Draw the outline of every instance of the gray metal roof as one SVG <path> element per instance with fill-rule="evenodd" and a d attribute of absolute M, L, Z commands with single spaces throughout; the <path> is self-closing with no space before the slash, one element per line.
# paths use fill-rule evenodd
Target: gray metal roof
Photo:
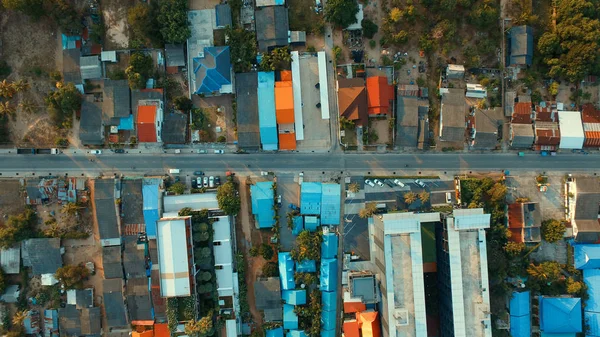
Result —
<path fill-rule="evenodd" d="M 464 142 L 465 138 L 465 128 L 455 127 L 444 127 L 443 130 L 441 140 L 445 141 L 454 142 Z"/>
<path fill-rule="evenodd" d="M 96 216 L 96 220 L 98 224 L 99 232 L 101 240 L 117 238 L 120 238 L 117 220 L 116 206 L 114 196 L 114 181 L 111 179 L 106 179 L 104 180 L 100 179 L 95 181 L 95 190 L 94 205 Z"/>
<path fill-rule="evenodd" d="M 116 278 L 120 279 L 123 278 L 123 269 L 121 259 L 121 246 L 112 246 L 108 247 L 102 247 L 103 260 L 104 278 L 107 279 Z"/>
<path fill-rule="evenodd" d="M 101 63 L 100 59 L 98 55 L 92 56 L 84 56 L 80 57 L 79 65 L 80 67 L 81 77 L 83 80 L 88 79 L 102 79 L 102 72 Z"/>
<path fill-rule="evenodd" d="M 93 102 L 93 95 L 90 99 L 91 95 L 87 95 L 86 99 L 83 100 L 81 108 L 81 113 L 79 135 L 82 144 L 87 145 L 101 145 L 104 143 L 102 117 L 102 108 L 101 104 L 97 102 Z"/>
<path fill-rule="evenodd" d="M 60 336 L 62 337 L 81 336 L 81 324 L 80 311 L 73 305 L 67 305 L 63 308 L 58 309 L 59 320 L 59 324 Z"/>
<path fill-rule="evenodd" d="M 125 314 L 125 306 L 123 300 L 123 295 L 122 291 L 123 287 L 123 281 L 120 279 L 113 279 L 109 280 L 103 280 L 103 299 L 105 314 L 107 321 L 108 328 L 121 327 L 126 326 L 127 322 Z"/>
<path fill-rule="evenodd" d="M 124 225 L 131 224 L 144 224 L 142 196 L 142 179 L 137 179 L 135 180 L 123 180 L 122 185 L 121 202 L 121 211 L 123 218 L 122 220 Z"/>
<path fill-rule="evenodd" d="M 443 94 L 441 104 L 441 115 L 440 119 L 442 124 L 442 136 L 440 140 L 456 142 L 464 141 L 466 124 L 465 119 L 468 109 L 466 104 L 464 90 L 462 89 L 456 89 L 450 88 L 448 93 Z"/>
<path fill-rule="evenodd" d="M 532 124 L 511 124 L 512 133 L 512 137 L 511 146 L 514 148 L 531 148 L 534 142 L 535 137 Z"/>
<path fill-rule="evenodd" d="M 237 123 L 238 147 L 242 149 L 253 150 L 258 150 L 260 146 L 259 121 L 258 112 L 258 99 L 257 95 L 258 79 L 256 71 L 251 73 L 237 73 L 235 78 L 237 106 Z"/>
<path fill-rule="evenodd" d="M 141 320 L 152 320 L 152 305 L 148 285 L 149 279 L 146 277 L 141 277 L 127 280 L 126 293 L 126 299 L 129 316 L 130 321 Z"/>
<path fill-rule="evenodd" d="M 254 290 L 256 302 L 256 307 L 258 310 L 273 309 L 277 309 L 282 310 L 281 296 L 280 285 L 280 279 L 277 277 L 271 277 L 267 278 L 259 278 L 254 284 Z"/>
<path fill-rule="evenodd" d="M 93 306 L 93 289 L 89 288 L 90 289 L 76 289 L 68 290 L 67 295 L 68 300 L 70 298 L 69 293 L 73 293 L 75 298 L 74 297 L 75 303 L 69 303 L 75 305 L 77 309 L 88 308 Z"/>
<path fill-rule="evenodd" d="M 104 80 L 102 109 L 103 113 L 103 118 L 107 123 L 111 117 L 127 117 L 131 114 L 130 103 L 130 89 L 127 80 L 109 80 Z"/>
<path fill-rule="evenodd" d="M 92 308 L 85 308 L 80 310 L 81 333 L 85 335 L 99 335 L 101 332 L 101 311 L 99 307 L 94 307 Z"/>
<path fill-rule="evenodd" d="M 229 5 L 227 4 L 220 4 L 215 7 L 216 15 L 216 23 L 217 27 L 222 27 L 231 26 L 232 24 L 232 18 L 231 9 Z"/>
<path fill-rule="evenodd" d="M 529 26 L 517 26 L 511 28 L 510 33 L 510 59 L 509 61 L 510 65 L 532 65 L 533 49 L 533 29 Z"/>
<path fill-rule="evenodd" d="M 266 7 L 258 8 L 255 11 L 256 33 L 259 51 L 266 52 L 270 47 L 287 46 L 288 44 L 288 33 L 289 29 L 288 12 L 287 8 L 284 6 L 270 6 Z"/>
<path fill-rule="evenodd" d="M 187 134 L 188 116 L 185 114 L 177 112 L 164 113 L 164 121 L 162 127 L 161 135 L 163 143 L 168 144 L 181 144 L 186 143 Z"/>
<path fill-rule="evenodd" d="M 145 252 L 143 244 L 138 247 L 137 240 L 137 236 L 133 236 L 124 236 L 123 239 L 124 252 L 123 253 L 123 263 L 125 274 L 125 278 L 129 279 L 133 278 L 142 277 L 146 277 L 145 258 Z"/>
<path fill-rule="evenodd" d="M 17 244 L 10 248 L 0 250 L 0 264 L 4 273 L 9 274 L 17 274 L 20 272 L 21 250 L 21 246 Z"/>
<path fill-rule="evenodd" d="M 176 44 L 165 44 L 166 66 L 169 67 L 175 66 L 177 67 L 181 67 L 185 66 L 185 59 L 183 45 L 179 44 L 175 45 Z"/>
<path fill-rule="evenodd" d="M 63 74 L 63 78 L 65 82 L 71 82 L 77 84 L 81 84 L 82 80 L 80 70 L 80 61 L 81 53 L 79 49 L 68 49 L 63 51 L 63 68 L 62 70 Z"/>
<path fill-rule="evenodd" d="M 26 267 L 32 267 L 32 275 L 53 274 L 63 265 L 62 258 L 60 251 L 60 238 L 36 238 L 26 240 L 21 243 L 23 265 Z"/>

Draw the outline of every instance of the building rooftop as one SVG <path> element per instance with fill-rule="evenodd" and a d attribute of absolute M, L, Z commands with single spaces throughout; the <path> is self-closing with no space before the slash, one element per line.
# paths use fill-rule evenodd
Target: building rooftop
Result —
<path fill-rule="evenodd" d="M 294 290 L 286 290 L 282 291 L 282 298 L 287 304 L 298 305 L 303 305 L 307 303 L 307 293 L 305 289 L 298 289 Z"/>
<path fill-rule="evenodd" d="M 158 221 L 157 226 L 157 238 L 159 258 L 159 269 L 161 273 L 161 278 L 160 287 L 163 297 L 170 297 L 189 296 L 191 292 L 188 255 L 188 238 L 187 234 L 191 216 L 186 217 L 164 218 Z"/>
<path fill-rule="evenodd" d="M 394 97 L 394 87 L 388 83 L 387 77 L 383 76 L 375 76 L 366 78 L 366 85 L 368 97 L 368 111 L 369 115 L 384 115 L 391 114 L 390 105 L 390 101 L 392 101 Z"/>
<path fill-rule="evenodd" d="M 338 102 L 340 115 L 351 121 L 353 121 L 359 126 L 366 126 L 368 122 L 368 99 L 364 79 L 360 78 L 347 79 L 343 78 L 338 78 Z"/>
<path fill-rule="evenodd" d="M 281 290 L 290 290 L 295 288 L 294 273 L 294 263 L 289 252 L 280 252 L 278 254 L 279 272 L 281 284 Z"/>
<path fill-rule="evenodd" d="M 323 240 L 321 244 L 321 259 L 331 259 L 336 257 L 338 250 L 338 238 L 336 234 L 332 232 L 328 232 L 330 233 L 323 234 Z"/>
<path fill-rule="evenodd" d="M 600 178 L 596 177 L 580 177 L 576 179 L 576 197 L 575 212 L 573 224 L 577 229 L 577 240 L 579 241 L 594 242 L 595 243 L 600 236 L 600 224 L 598 219 L 600 200 Z"/>
<path fill-rule="evenodd" d="M 254 214 L 256 219 L 256 226 L 259 228 L 271 228 L 274 224 L 273 218 L 275 214 L 273 209 L 274 201 L 273 183 L 269 182 L 258 182 L 254 185 L 250 185 L 250 189 L 252 206 L 252 214 Z"/>
<path fill-rule="evenodd" d="M 63 74 L 63 78 L 65 82 L 71 82 L 75 84 L 81 84 L 82 82 L 81 74 L 80 69 L 80 61 L 81 53 L 80 49 L 64 49 L 63 52 L 63 68 L 62 70 Z"/>
<path fill-rule="evenodd" d="M 231 26 L 232 24 L 232 18 L 231 7 L 226 3 L 224 4 L 220 4 L 216 5 L 215 9 L 216 13 L 216 23 L 217 27 L 222 27 Z"/>
<path fill-rule="evenodd" d="M 294 306 L 289 304 L 283 304 L 283 325 L 284 329 L 298 329 L 298 316 L 294 311 Z"/>
<path fill-rule="evenodd" d="M 143 204 L 139 202 L 142 198 L 142 179 L 136 179 L 134 180 L 122 180 L 121 197 L 121 209 L 123 224 L 127 225 L 130 224 L 144 224 L 143 211 Z"/>
<path fill-rule="evenodd" d="M 97 55 L 93 56 L 81 56 L 79 61 L 80 67 L 81 77 L 83 80 L 90 79 L 102 79 L 102 69 L 100 59 Z"/>
<path fill-rule="evenodd" d="M 113 179 L 96 179 L 94 182 L 94 198 L 93 203 L 95 211 L 97 224 L 99 228 L 100 240 L 120 239 L 120 234 L 117 219 L 117 213 L 115 199 L 114 197 L 115 183 Z"/>
<path fill-rule="evenodd" d="M 185 67 L 185 61 L 184 49 L 182 44 L 174 45 L 176 44 L 165 44 L 165 48 L 166 64 L 167 67 Z"/>
<path fill-rule="evenodd" d="M 321 214 L 322 188 L 322 184 L 315 182 L 303 182 L 301 186 L 300 199 L 300 209 L 302 214 L 309 215 L 316 215 Z"/>
<path fill-rule="evenodd" d="M 375 275 L 369 272 L 351 272 L 348 276 L 349 278 L 350 292 L 351 298 L 360 298 L 362 303 L 370 304 L 379 302 L 379 299 L 377 285 L 377 281 Z"/>
<path fill-rule="evenodd" d="M 103 87 L 103 99 L 102 103 L 103 119 L 107 124 L 114 125 L 118 125 L 118 121 L 110 121 L 114 118 L 123 118 L 127 117 L 131 114 L 130 97 L 130 89 L 127 80 L 115 80 L 105 79 Z"/>
<path fill-rule="evenodd" d="M 509 65 L 517 65 L 530 66 L 532 63 L 534 44 L 533 37 L 533 29 L 529 26 L 521 25 L 523 26 L 516 26 L 511 28 L 509 33 L 510 37 L 510 52 Z"/>
<path fill-rule="evenodd" d="M 533 145 L 535 138 L 534 130 L 532 124 L 511 124 L 511 135 L 512 139 L 511 146 L 521 148 L 529 148 Z"/>
<path fill-rule="evenodd" d="M 176 111 L 172 111 L 168 113 L 165 113 L 163 117 L 164 119 L 162 126 L 161 135 L 162 141 L 167 144 L 181 144 L 186 143 L 187 137 L 187 132 L 188 118 L 187 114 Z"/>
<path fill-rule="evenodd" d="M 541 221 L 542 217 L 541 213 L 541 209 L 538 203 L 533 203 L 529 202 L 527 203 L 513 203 L 508 206 L 508 225 L 511 235 L 510 240 L 516 242 L 539 242 L 541 239 Z"/>
<path fill-rule="evenodd" d="M 123 265 L 125 273 L 125 278 L 129 279 L 141 277 L 147 277 L 146 269 L 145 246 L 144 244 L 138 244 L 138 235 L 128 235 L 123 237 Z"/>
<path fill-rule="evenodd" d="M 109 280 L 103 280 L 103 304 L 108 327 L 108 328 L 123 327 L 127 326 L 128 324 L 126 317 L 126 311 L 123 299 L 123 279 L 111 279 Z"/>
<path fill-rule="evenodd" d="M 143 214 L 145 226 L 146 234 L 151 238 L 156 238 L 156 223 L 159 219 L 158 202 L 159 204 L 159 182 L 154 182 L 151 180 L 144 180 L 142 188 L 143 204 Z"/>
<path fill-rule="evenodd" d="M 27 267 L 31 267 L 33 275 L 54 274 L 63 264 L 60 248 L 61 247 L 59 238 L 32 238 L 21 242 L 21 247 L 23 263 L 23 266 Z"/>
<path fill-rule="evenodd" d="M 104 274 L 104 278 L 107 279 L 115 278 L 119 279 L 123 278 L 123 270 L 121 256 L 121 245 L 117 246 L 102 247 L 102 259 Z"/>
<path fill-rule="evenodd" d="M 284 6 L 269 6 L 267 7 L 260 7 L 255 10 L 256 34 L 259 52 L 265 52 L 274 47 L 288 46 L 288 33 L 289 29 L 288 14 L 288 9 Z"/>
<path fill-rule="evenodd" d="M 86 289 L 73 289 L 67 290 L 67 305 L 74 305 L 78 309 L 88 308 L 93 307 L 94 297 L 93 288 Z"/>
<path fill-rule="evenodd" d="M 440 122 L 442 123 L 441 134 L 441 138 L 446 141 L 459 142 L 464 141 L 465 136 L 464 134 L 466 126 L 465 118 L 468 110 L 465 99 L 464 90 L 451 88 L 452 89 L 445 89 L 449 92 L 442 94 Z"/>
<path fill-rule="evenodd" d="M 83 145 L 101 145 L 104 143 L 102 113 L 102 105 L 97 102 L 93 102 L 93 96 L 87 94 L 82 102 L 81 110 L 79 136 Z"/>
<path fill-rule="evenodd" d="M 212 210 L 218 209 L 218 203 L 216 197 L 216 192 L 209 192 L 205 193 L 170 196 L 164 196 L 164 213 L 169 213 L 163 216 L 175 215 L 182 209 L 187 207 L 197 211 L 205 209 Z"/>
<path fill-rule="evenodd" d="M 280 281 L 279 277 L 270 277 L 268 278 L 259 278 L 254 284 L 254 290 L 256 301 L 256 308 L 259 310 L 273 309 L 277 309 L 281 310 L 281 290 Z"/>
<path fill-rule="evenodd" d="M 274 72 L 258 72 L 258 79 L 257 93 L 258 105 L 258 113 L 261 142 L 264 150 L 278 150 L 278 141 L 276 120 L 275 99 L 274 89 L 275 85 L 275 79 Z"/>
<path fill-rule="evenodd" d="M 196 76 L 192 76 L 192 91 L 196 94 L 206 94 L 210 95 L 216 92 L 226 93 L 233 90 L 223 88 L 231 86 L 231 70 L 230 51 L 228 46 L 220 47 L 204 47 L 203 55 L 199 56 L 193 57 L 192 61 L 193 71 Z"/>
<path fill-rule="evenodd" d="M 337 281 L 338 260 L 334 258 L 328 259 L 322 259 L 320 269 L 320 290 L 324 292 L 336 292 L 338 283 Z"/>
<path fill-rule="evenodd" d="M 145 277 L 127 279 L 126 294 L 126 301 L 128 313 L 128 317 L 132 324 L 136 324 L 133 322 L 154 321 L 153 309 L 149 289 L 149 278 Z"/>
<path fill-rule="evenodd" d="M 540 316 L 540 330 L 546 334 L 569 333 L 577 333 L 582 332 L 582 313 L 581 298 L 560 297 L 552 297 L 540 296 L 539 306 Z"/>
<path fill-rule="evenodd" d="M 513 292 L 509 305 L 510 319 L 510 332 L 512 337 L 527 337 L 531 336 L 531 319 L 530 296 L 529 290 L 524 292 Z"/>
<path fill-rule="evenodd" d="M 504 123 L 504 115 L 501 108 L 492 108 L 494 109 L 477 110 L 475 117 L 475 126 L 476 130 L 475 143 L 475 148 L 494 148 L 498 143 L 498 139 L 501 138 L 500 128 Z"/>
<path fill-rule="evenodd" d="M 0 264 L 2 271 L 6 274 L 19 274 L 20 270 L 21 256 L 21 245 L 17 244 L 10 248 L 0 249 Z"/>
<path fill-rule="evenodd" d="M 579 244 L 574 246 L 574 265 L 576 269 L 584 270 L 587 269 L 600 269 L 600 245 L 594 244 Z"/>
<path fill-rule="evenodd" d="M 238 111 L 237 122 L 238 146 L 243 149 L 254 150 L 258 150 L 260 146 L 259 119 L 258 114 L 258 98 L 257 94 L 258 80 L 257 72 L 249 73 L 237 73 L 235 78 L 237 106 Z"/>
<path fill-rule="evenodd" d="M 339 184 L 335 184 L 324 183 L 322 186 L 321 211 L 321 225 L 339 225 L 340 221 L 341 199 L 341 188 Z"/>

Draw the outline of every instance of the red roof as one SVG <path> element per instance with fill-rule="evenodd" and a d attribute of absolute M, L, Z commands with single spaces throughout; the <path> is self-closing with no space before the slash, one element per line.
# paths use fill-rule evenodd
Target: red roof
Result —
<path fill-rule="evenodd" d="M 360 302 L 344 302 L 344 313 L 353 313 L 362 311 L 366 310 L 366 307 L 364 303 Z"/>
<path fill-rule="evenodd" d="M 585 134 L 585 138 L 584 147 L 600 147 L 600 110 L 598 110 L 591 104 L 585 104 L 582 108 L 582 116 L 583 126 Z"/>
<path fill-rule="evenodd" d="M 371 115 L 390 114 L 390 100 L 393 100 L 393 87 L 388 84 L 387 77 L 381 76 L 377 76 L 375 77 L 368 77 L 366 80 L 366 85 L 368 97 L 368 114 Z"/>
<path fill-rule="evenodd" d="M 345 337 L 360 337 L 359 330 L 358 322 L 356 320 L 352 320 L 350 321 L 345 321 L 343 325 L 343 332 Z"/>
<path fill-rule="evenodd" d="M 362 332 L 362 337 L 380 337 L 381 335 L 379 317 L 377 311 L 366 311 L 362 312 L 356 312 L 356 319 Z"/>
<path fill-rule="evenodd" d="M 170 337 L 170 331 L 167 323 L 155 323 L 154 328 L 154 333 L 155 337 Z"/>
<path fill-rule="evenodd" d="M 533 111 L 531 103 L 527 102 L 519 102 L 514 104 L 514 111 L 512 117 L 512 123 L 519 124 L 531 124 L 532 120 L 531 116 Z"/>
<path fill-rule="evenodd" d="M 137 123 L 137 132 L 138 142 L 157 142 L 157 135 L 155 123 L 156 123 L 156 106 L 149 105 L 151 106 L 138 106 Z"/>
<path fill-rule="evenodd" d="M 548 123 L 548 125 L 539 125 L 543 123 L 538 122 L 535 127 L 536 141 L 536 145 L 544 145 L 555 146 L 560 144 L 560 131 L 556 123 Z M 550 125 L 551 124 L 553 125 L 550 127 L 545 127 Z"/>
<path fill-rule="evenodd" d="M 295 133 L 279 133 L 279 150 L 295 150 L 296 148 L 296 142 Z"/>

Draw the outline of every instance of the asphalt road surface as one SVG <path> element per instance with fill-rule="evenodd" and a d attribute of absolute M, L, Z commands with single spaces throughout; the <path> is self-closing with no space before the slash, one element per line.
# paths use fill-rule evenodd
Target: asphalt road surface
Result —
<path fill-rule="evenodd" d="M 289 172 L 338 172 L 346 174 L 414 174 L 419 171 L 436 171 L 458 173 L 469 173 L 469 171 L 493 171 L 508 170 L 518 172 L 566 171 L 595 173 L 600 170 L 600 158 L 594 155 L 566 154 L 544 157 L 533 155 L 520 157 L 515 154 L 360 154 L 328 153 L 226 154 L 115 154 L 110 153 L 96 156 L 86 155 L 0 155 L 0 174 L 4 176 L 57 175 L 71 174 L 91 176 L 117 174 L 137 174 L 160 175 L 168 173 L 169 169 L 180 169 L 182 174 L 192 174 L 195 169 L 210 172 L 222 172 L 228 169 L 240 173 L 251 171 L 255 173 L 262 171 Z"/>

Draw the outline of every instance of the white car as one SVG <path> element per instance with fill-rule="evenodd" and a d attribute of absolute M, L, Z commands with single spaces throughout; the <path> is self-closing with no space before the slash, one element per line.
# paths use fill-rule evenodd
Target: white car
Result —
<path fill-rule="evenodd" d="M 208 183 L 210 188 L 213 188 L 215 186 L 214 181 L 214 176 L 210 176 L 209 179 L 209 183 Z"/>
<path fill-rule="evenodd" d="M 365 180 L 365 184 L 366 184 L 372 187 L 375 187 L 375 183 L 372 181 L 368 179 Z"/>
<path fill-rule="evenodd" d="M 414 181 L 415 183 L 416 184 L 422 188 L 425 188 L 426 186 L 426 184 L 418 179 L 417 179 Z"/>
<path fill-rule="evenodd" d="M 393 183 L 394 182 L 397 185 L 401 187 L 404 187 L 405 186 L 404 183 L 403 183 L 398 179 L 394 179 Z"/>
<path fill-rule="evenodd" d="M 224 150 L 214 150 L 214 153 L 217 154 L 223 154 L 224 152 Z"/>
<path fill-rule="evenodd" d="M 203 187 L 208 187 L 209 185 L 209 178 L 205 176 L 203 178 Z"/>
<path fill-rule="evenodd" d="M 384 185 L 382 181 L 378 179 L 374 179 L 374 183 L 378 185 L 379 187 L 383 187 Z"/>
<path fill-rule="evenodd" d="M 91 149 L 90 154 L 96 155 L 100 155 L 102 154 L 102 150 L 92 150 Z"/>

